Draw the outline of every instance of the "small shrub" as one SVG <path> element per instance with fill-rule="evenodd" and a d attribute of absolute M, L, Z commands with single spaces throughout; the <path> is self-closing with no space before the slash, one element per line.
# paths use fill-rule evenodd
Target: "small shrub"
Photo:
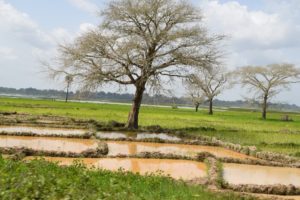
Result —
<path fill-rule="evenodd" d="M 126 126 L 125 125 L 125 123 L 121 123 L 113 120 L 110 121 L 106 124 L 110 127 L 113 127 L 118 128 Z"/>
<path fill-rule="evenodd" d="M 290 122 L 294 120 L 288 115 L 285 115 L 281 116 L 281 121 L 283 121 Z"/>
<path fill-rule="evenodd" d="M 178 109 L 178 106 L 176 105 L 172 105 L 171 108 L 174 109 Z"/>

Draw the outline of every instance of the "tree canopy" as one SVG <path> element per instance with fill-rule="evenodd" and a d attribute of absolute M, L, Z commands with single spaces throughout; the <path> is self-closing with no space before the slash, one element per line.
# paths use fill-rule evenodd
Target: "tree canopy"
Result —
<path fill-rule="evenodd" d="M 127 126 L 131 128 L 137 128 L 138 124 L 138 115 L 143 93 L 147 86 L 151 86 L 162 87 L 164 78 L 185 77 L 189 75 L 194 68 L 198 68 L 212 62 L 216 62 L 219 55 L 216 45 L 223 37 L 218 35 L 210 35 L 203 25 L 201 11 L 197 9 L 186 1 L 168 0 L 116 0 L 110 2 L 107 8 L 101 13 L 102 23 L 95 29 L 89 31 L 77 38 L 74 42 L 60 46 L 60 52 L 59 67 L 54 70 L 58 75 L 66 72 L 71 75 L 80 82 L 85 89 L 89 88 L 92 89 L 111 83 L 115 83 L 123 85 L 131 85 L 135 87 L 135 96 L 133 100 L 133 105 L 128 120 Z"/>
<path fill-rule="evenodd" d="M 224 91 L 229 85 L 229 81 L 231 74 L 232 73 L 227 72 L 225 68 L 221 66 L 217 65 L 210 65 L 209 67 L 205 67 L 197 69 L 195 74 L 190 75 L 186 82 L 188 86 L 190 93 L 193 93 L 194 97 L 199 97 L 195 99 L 197 100 L 198 99 L 203 101 L 204 97 L 205 101 L 209 102 L 209 114 L 213 114 L 213 102 L 214 98 Z"/>
<path fill-rule="evenodd" d="M 249 66 L 243 67 L 237 70 L 237 74 L 239 78 L 238 82 L 242 84 L 243 87 L 247 87 L 249 92 L 254 94 L 254 98 L 260 100 L 262 105 L 262 118 L 266 120 L 266 115 L 268 103 L 268 100 L 273 97 L 279 93 L 283 90 L 289 89 L 290 84 L 298 82 L 300 79 L 300 69 L 295 67 L 293 64 L 282 63 L 284 64 L 273 64 L 265 66 Z"/>

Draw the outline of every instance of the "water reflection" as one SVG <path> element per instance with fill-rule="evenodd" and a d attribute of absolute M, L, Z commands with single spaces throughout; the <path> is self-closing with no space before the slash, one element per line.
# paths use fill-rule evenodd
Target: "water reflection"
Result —
<path fill-rule="evenodd" d="M 142 152 L 158 152 L 166 154 L 173 154 L 185 156 L 196 156 L 197 153 L 202 152 L 209 152 L 213 154 L 218 157 L 227 157 L 243 159 L 250 158 L 249 156 L 226 149 L 225 148 L 209 146 L 190 145 L 178 144 L 156 143 L 139 142 L 117 141 L 107 141 L 110 156 L 123 155 L 133 155 L 138 154 Z M 37 150 L 57 151 L 76 152 L 78 153 L 88 149 L 92 149 L 97 147 L 98 140 L 87 139 L 69 138 L 42 137 L 24 136 L 0 136 L 0 147 L 24 147 L 31 148 Z"/>
<path fill-rule="evenodd" d="M 166 134 L 161 133 L 159 134 L 153 134 L 145 133 L 141 133 L 137 135 L 136 139 L 140 140 L 143 139 L 158 139 L 172 141 L 180 141 L 181 139 L 177 137 L 168 135 Z"/>
<path fill-rule="evenodd" d="M 128 133 L 110 132 L 97 132 L 96 135 L 97 138 L 104 139 L 124 139 L 124 138 L 141 140 L 144 139 L 158 139 L 170 141 L 180 141 L 181 139 L 175 136 L 171 136 L 167 134 L 163 133 L 158 134 L 154 133 Z"/>
<path fill-rule="evenodd" d="M 97 146 L 97 141 L 93 140 L 84 139 L 70 138 L 61 138 L 43 137 L 39 137 L 19 136 L 0 136 L 0 147 L 6 147 L 10 148 L 19 147 L 23 147 L 30 148 L 36 150 L 51 151 L 66 152 L 70 152 L 79 153 L 88 149 L 96 148 Z"/>
<path fill-rule="evenodd" d="M 109 155 L 120 155 L 118 154 L 128 155 L 137 154 L 143 152 L 158 152 L 168 154 L 174 154 L 184 156 L 196 156 L 197 153 L 202 152 L 209 152 L 213 154 L 218 157 L 227 157 L 243 159 L 250 158 L 252 157 L 246 155 L 229 150 L 224 148 L 218 147 L 208 146 L 192 145 L 178 144 L 156 143 L 137 142 L 115 141 L 107 141 L 109 149 Z"/>
<path fill-rule="evenodd" d="M 232 184 L 257 184 L 261 185 L 284 184 L 286 185 L 291 184 L 300 187 L 300 169 L 296 168 L 275 167 L 263 166 L 252 165 L 230 164 L 224 164 L 224 179 Z"/>
<path fill-rule="evenodd" d="M 86 133 L 87 132 L 86 130 L 76 129 L 71 129 L 53 128 L 34 127 L 18 126 L 0 126 L 0 134 L 1 132 L 10 133 L 30 133 L 38 135 L 46 135 L 44 136 L 51 135 L 61 135 L 65 136 L 82 135 Z"/>
<path fill-rule="evenodd" d="M 93 166 L 93 167 L 115 171 L 120 169 L 120 168 L 126 171 L 130 171 L 135 173 L 139 173 L 143 175 L 151 173 L 157 173 L 159 172 L 166 176 L 169 175 L 174 178 L 177 179 L 191 180 L 197 178 L 201 178 L 205 177 L 206 173 L 206 167 L 204 163 L 197 162 L 193 161 L 177 160 L 171 160 L 167 159 L 163 160 L 157 159 L 152 159 L 118 158 L 107 158 L 97 159 L 89 158 L 79 159 L 79 160 L 89 167 Z M 45 159 L 52 162 L 58 162 L 62 165 L 71 165 L 75 159 L 69 158 L 59 158 L 55 157 L 55 158 L 46 157 Z M 25 159 L 30 160 L 36 158 L 34 157 L 28 157 Z"/>

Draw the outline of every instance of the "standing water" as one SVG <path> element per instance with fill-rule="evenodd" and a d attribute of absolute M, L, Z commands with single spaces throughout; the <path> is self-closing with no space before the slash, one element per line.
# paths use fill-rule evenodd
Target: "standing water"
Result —
<path fill-rule="evenodd" d="M 93 149 L 97 147 L 97 142 L 93 140 L 82 139 L 72 138 L 65 138 L 43 137 L 21 136 L 0 136 L 0 147 L 8 148 L 12 148 L 16 147 L 20 148 L 22 147 L 29 148 L 34 150 L 47 151 L 70 152 L 79 153 L 88 149 Z"/>
<path fill-rule="evenodd" d="M 71 129 L 53 128 L 48 128 L 36 127 L 18 126 L 0 126 L 0 134 L 1 132 L 8 133 L 30 133 L 36 135 L 40 135 L 45 136 L 49 135 L 66 136 L 78 136 L 83 135 L 87 132 L 86 130 L 76 129 Z"/>
<path fill-rule="evenodd" d="M 204 178 L 206 175 L 206 167 L 204 163 L 197 162 L 193 161 L 180 160 L 160 159 L 147 159 L 125 158 L 103 158 L 99 159 L 91 158 L 84 158 L 78 159 L 55 157 L 46 157 L 45 160 L 53 162 L 57 162 L 61 165 L 71 165 L 76 160 L 83 162 L 87 167 L 95 167 L 100 169 L 104 169 L 114 171 L 121 169 L 126 171 L 130 171 L 135 173 L 139 173 L 143 175 L 151 173 L 157 174 L 158 173 L 165 176 L 170 176 L 176 179 L 190 180 L 198 178 Z M 26 157 L 25 160 L 31 160 L 37 157 Z"/>
<path fill-rule="evenodd" d="M 296 168 L 275 167 L 265 166 L 252 165 L 230 164 L 224 164 L 224 179 L 231 184 L 248 184 L 267 185 L 282 184 L 287 185 L 291 184 L 295 186 L 300 187 L 300 169 Z"/>
<path fill-rule="evenodd" d="M 193 145 L 177 144 L 155 143 L 139 142 L 117 141 L 107 141 L 109 151 L 108 156 L 125 155 L 133 155 L 138 154 L 144 152 L 157 152 L 165 154 L 172 154 L 195 157 L 197 153 L 202 152 L 209 152 L 213 154 L 218 157 L 228 157 L 237 158 L 241 159 L 252 158 L 252 157 L 239 153 L 223 148 L 219 147 L 207 146 Z M 41 137 L 21 136 L 0 136 L 0 147 L 7 147 L 11 148 L 16 147 L 23 147 L 30 148 L 35 150 L 52 151 L 59 151 L 80 153 L 81 152 L 88 149 L 93 149 L 97 147 L 97 142 L 100 140 L 69 138 Z"/>
<path fill-rule="evenodd" d="M 126 155 L 130 155 L 137 154 L 143 152 L 157 152 L 167 154 L 174 154 L 184 156 L 196 156 L 197 153 L 204 152 L 208 152 L 218 157 L 223 157 L 236 158 L 241 159 L 252 158 L 252 157 L 226 149 L 221 147 L 207 146 L 194 145 L 178 144 L 157 143 L 137 142 L 110 141 L 109 141 L 107 142 L 109 149 L 109 155 L 120 155 L 118 154 Z"/>

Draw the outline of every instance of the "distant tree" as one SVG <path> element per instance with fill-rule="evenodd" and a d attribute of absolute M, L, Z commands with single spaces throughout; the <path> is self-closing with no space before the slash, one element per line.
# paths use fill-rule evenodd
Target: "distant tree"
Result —
<path fill-rule="evenodd" d="M 162 80 L 166 80 L 164 77 L 171 79 L 177 77 L 186 77 L 194 67 L 203 66 L 205 63 L 214 62 L 218 54 L 214 45 L 224 37 L 220 36 L 209 36 L 207 30 L 201 25 L 202 19 L 201 12 L 186 1 L 168 0 L 115 0 L 110 2 L 107 8 L 102 13 L 103 20 L 101 25 L 96 28 L 85 33 L 70 44 L 60 46 L 60 60 L 61 67 L 56 70 L 57 74 L 66 71 L 74 76 L 82 84 L 85 89 L 98 87 L 110 83 L 115 83 L 126 86 L 131 85 L 135 88 L 135 93 L 131 110 L 128 117 L 127 128 L 138 128 L 138 120 L 139 112 L 144 92 L 147 86 L 154 84 L 162 86 Z"/>
<path fill-rule="evenodd" d="M 186 82 L 191 91 L 196 98 L 196 100 L 200 101 L 207 101 L 209 104 L 209 114 L 213 116 L 213 99 L 226 89 L 229 85 L 228 82 L 230 75 L 231 74 L 226 71 L 226 69 L 217 65 L 213 65 L 209 67 L 207 67 L 199 68 L 196 73 L 192 75 L 188 78 Z"/>
<path fill-rule="evenodd" d="M 196 87 L 195 86 L 194 84 L 188 84 L 191 83 L 187 81 L 186 87 L 188 98 L 189 96 L 189 100 L 190 98 L 192 102 L 195 107 L 195 112 L 198 112 L 199 106 L 205 102 L 206 100 L 204 94 L 203 96 L 203 92 Z"/>
<path fill-rule="evenodd" d="M 298 82 L 300 78 L 300 70 L 291 64 L 272 64 L 265 66 L 249 66 L 243 67 L 237 70 L 236 74 L 237 74 L 239 78 L 238 82 L 241 83 L 243 87 L 247 87 L 249 91 L 254 93 L 254 99 L 261 101 L 262 111 L 262 118 L 265 119 L 267 118 L 267 113 L 268 103 L 269 99 L 273 97 L 279 93 L 284 89 L 289 89 L 290 84 Z"/>
<path fill-rule="evenodd" d="M 65 101 L 67 104 L 69 96 L 69 91 L 71 84 L 73 81 L 73 76 L 68 74 L 68 75 L 65 76 L 66 91 L 66 96 Z"/>

